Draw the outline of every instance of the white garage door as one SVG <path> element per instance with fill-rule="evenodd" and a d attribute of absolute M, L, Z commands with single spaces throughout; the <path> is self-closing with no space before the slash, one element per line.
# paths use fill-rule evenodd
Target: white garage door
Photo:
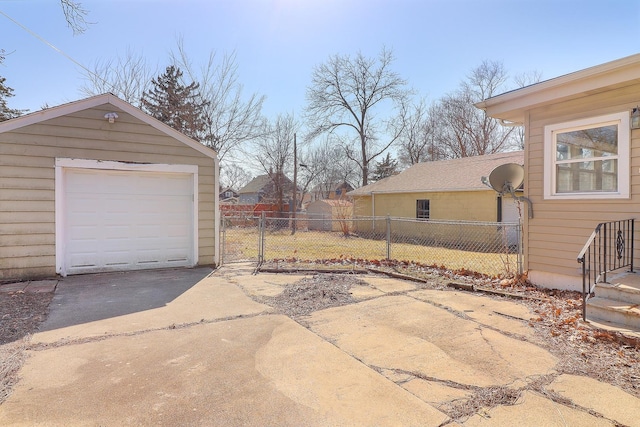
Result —
<path fill-rule="evenodd" d="M 63 174 L 64 186 L 63 219 L 64 227 L 63 274 L 75 274 L 92 272 L 187 266 L 192 266 L 194 257 L 194 186 L 192 174 L 90 169 L 65 168 Z"/>

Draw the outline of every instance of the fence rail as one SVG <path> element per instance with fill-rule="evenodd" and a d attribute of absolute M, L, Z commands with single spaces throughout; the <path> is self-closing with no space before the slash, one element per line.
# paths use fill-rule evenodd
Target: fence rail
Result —
<path fill-rule="evenodd" d="M 308 217 L 303 215 L 296 218 L 274 218 L 249 216 L 223 218 L 223 263 L 244 260 L 263 262 L 280 261 L 318 263 L 346 263 L 350 260 L 390 260 L 410 261 L 427 265 L 443 266 L 453 270 L 463 269 L 492 275 L 521 274 L 521 229 L 519 223 L 509 223 L 415 220 L 403 218 L 379 217 L 359 217 L 339 219 Z"/>

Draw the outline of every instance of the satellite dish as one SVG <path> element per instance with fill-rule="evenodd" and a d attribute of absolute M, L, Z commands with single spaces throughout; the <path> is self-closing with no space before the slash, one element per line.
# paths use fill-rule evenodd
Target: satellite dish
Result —
<path fill-rule="evenodd" d="M 501 193 L 507 192 L 511 193 L 521 186 L 524 180 L 524 169 L 521 165 L 513 163 L 507 163 L 509 164 L 504 164 L 497 167 L 490 173 L 488 180 L 490 185 L 496 192 Z"/>
<path fill-rule="evenodd" d="M 524 169 L 522 165 L 511 163 L 507 163 L 499 166 L 493 169 L 488 178 L 486 177 L 482 177 L 481 181 L 492 188 L 501 195 L 508 192 L 515 200 L 527 202 L 529 218 L 533 218 L 533 209 L 531 201 L 527 197 L 521 196 L 516 196 L 515 191 L 521 186 L 524 181 Z"/>

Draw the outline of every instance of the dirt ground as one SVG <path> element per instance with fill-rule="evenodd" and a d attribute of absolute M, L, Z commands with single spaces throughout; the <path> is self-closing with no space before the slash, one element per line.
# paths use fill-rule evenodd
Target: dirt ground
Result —
<path fill-rule="evenodd" d="M 24 361 L 24 353 L 28 344 L 28 337 L 36 331 L 41 322 L 45 320 L 49 310 L 49 305 L 53 297 L 53 293 L 0 292 L 0 404 L 8 397 L 13 386 L 18 380 L 18 372 Z"/>
<path fill-rule="evenodd" d="M 544 290 L 534 287 L 523 277 L 507 279 L 491 278 L 463 271 L 453 272 L 442 269 L 412 265 L 378 265 L 373 266 L 379 271 L 394 275 L 409 275 L 418 281 L 417 288 L 449 291 L 454 286 L 464 285 L 471 292 L 483 293 L 496 298 L 508 298 L 528 306 L 534 315 L 528 325 L 536 331 L 537 342 L 559 358 L 558 372 L 587 376 L 616 386 L 640 398 L 640 340 L 629 338 L 619 334 L 593 328 L 581 321 L 581 301 L 579 293 Z M 0 404 L 9 396 L 11 389 L 18 379 L 18 372 L 24 361 L 25 350 L 29 348 L 29 337 L 46 318 L 53 293 L 0 293 Z M 329 307 L 355 303 L 349 290 L 351 286 L 362 284 L 362 275 L 319 273 L 287 286 L 281 294 L 260 301 L 299 321 L 306 314 Z"/>
<path fill-rule="evenodd" d="M 53 293 L 34 293 L 16 292 L 8 293 L 0 292 L 0 345 L 9 343 L 18 340 L 33 333 L 37 328 L 41 322 L 45 320 L 48 313 L 49 304 L 53 296 Z"/>

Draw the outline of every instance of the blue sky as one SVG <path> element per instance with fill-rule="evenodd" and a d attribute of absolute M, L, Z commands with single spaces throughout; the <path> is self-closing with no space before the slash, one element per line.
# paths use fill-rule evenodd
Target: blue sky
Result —
<path fill-rule="evenodd" d="M 267 96 L 263 112 L 270 117 L 282 112 L 301 114 L 313 68 L 335 54 L 353 54 L 360 51 L 367 56 L 375 56 L 383 46 L 393 49 L 396 59 L 393 68 L 421 95 L 432 101 L 455 89 L 471 70 L 485 60 L 502 61 L 510 75 L 536 70 L 548 79 L 640 52 L 640 0 L 259 0 L 82 0 L 82 6 L 89 10 L 88 20 L 94 22 L 84 34 L 74 36 L 67 27 L 57 0 L 0 0 L 0 11 L 29 28 L 79 62 L 90 68 L 97 61 L 124 56 L 128 50 L 143 54 L 149 64 L 162 71 L 169 61 L 169 51 L 176 47 L 176 39 L 181 36 L 194 63 L 204 62 L 213 49 L 220 54 L 236 51 L 239 78 L 246 94 L 255 92 Z M 8 53 L 0 72 L 16 95 L 8 100 L 11 108 L 38 110 L 45 104 L 52 106 L 82 98 L 79 88 L 83 82 L 79 67 L 0 14 L 0 47 Z"/>

